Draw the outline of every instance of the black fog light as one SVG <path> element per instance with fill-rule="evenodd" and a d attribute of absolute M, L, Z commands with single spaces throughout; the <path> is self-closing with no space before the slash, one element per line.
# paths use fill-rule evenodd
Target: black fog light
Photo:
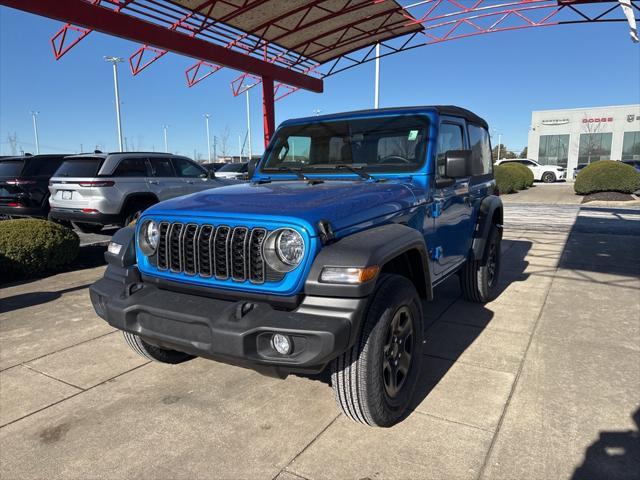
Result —
<path fill-rule="evenodd" d="M 290 338 L 286 335 L 280 334 L 273 334 L 271 341 L 271 345 L 275 351 L 282 355 L 290 355 L 292 348 L 292 342 Z"/>

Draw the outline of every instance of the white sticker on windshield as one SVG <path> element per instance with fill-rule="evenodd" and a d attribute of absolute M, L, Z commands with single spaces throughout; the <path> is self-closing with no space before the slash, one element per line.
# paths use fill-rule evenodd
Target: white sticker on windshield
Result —
<path fill-rule="evenodd" d="M 408 137 L 408 141 L 415 141 L 417 138 L 418 134 L 418 130 L 411 130 L 409 133 Z"/>

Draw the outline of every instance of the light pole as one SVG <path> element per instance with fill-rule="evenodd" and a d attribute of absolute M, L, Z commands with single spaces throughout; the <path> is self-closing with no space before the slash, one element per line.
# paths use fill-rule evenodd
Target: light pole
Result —
<path fill-rule="evenodd" d="M 118 139 L 119 151 L 123 151 L 123 140 L 121 122 L 120 101 L 119 94 L 119 90 L 117 68 L 117 64 L 124 61 L 119 57 L 109 56 L 105 56 L 104 59 L 107 62 L 112 63 L 113 69 L 114 85 L 115 97 L 116 111 L 117 123 Z"/>
<path fill-rule="evenodd" d="M 246 99 L 247 119 L 248 141 L 248 157 L 249 161 L 251 160 L 252 156 L 252 152 L 251 131 L 250 110 L 250 106 L 249 89 L 247 89 L 245 93 L 246 93 Z"/>
<path fill-rule="evenodd" d="M 34 134 L 35 138 L 36 150 L 36 154 L 40 154 L 39 139 L 37 123 L 37 115 L 40 113 L 37 111 L 31 111 L 32 118 L 33 122 Z"/>
<path fill-rule="evenodd" d="M 168 145 L 167 132 L 169 125 L 165 125 L 167 124 L 163 125 L 162 126 L 163 130 L 164 142 L 165 152 L 167 153 L 169 152 Z"/>
<path fill-rule="evenodd" d="M 242 144 L 241 135 L 238 135 L 238 139 L 239 153 L 239 161 L 242 162 Z"/>
<path fill-rule="evenodd" d="M 497 130 L 498 129 L 493 128 L 492 131 L 494 132 L 494 136 L 496 133 L 498 136 L 497 153 L 497 157 L 496 161 L 500 160 L 501 149 L 501 145 L 502 133 Z"/>
<path fill-rule="evenodd" d="M 379 91 L 380 69 L 380 44 L 378 43 L 376 44 L 375 53 L 376 57 L 375 62 L 375 74 L 374 95 L 374 108 L 377 109 L 379 108 Z"/>
<path fill-rule="evenodd" d="M 210 114 L 206 113 L 208 114 L 204 114 L 204 116 L 206 124 L 207 144 L 208 152 L 208 161 L 210 164 L 211 160 L 211 150 L 210 133 L 209 122 Z"/>

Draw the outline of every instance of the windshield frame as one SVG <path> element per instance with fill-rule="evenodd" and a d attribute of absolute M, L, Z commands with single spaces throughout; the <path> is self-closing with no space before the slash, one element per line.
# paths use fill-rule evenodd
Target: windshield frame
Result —
<path fill-rule="evenodd" d="M 419 125 L 419 131 L 418 135 L 422 135 L 422 150 L 419 156 L 419 162 L 413 162 L 405 167 L 398 164 L 383 164 L 379 166 L 369 163 L 361 163 L 353 162 L 353 150 L 351 162 L 323 163 L 317 163 L 318 167 L 291 164 L 291 168 L 310 175 L 352 177 L 358 175 L 339 165 L 348 165 L 357 169 L 366 174 L 379 175 L 409 175 L 421 172 L 428 164 L 429 145 L 433 132 L 433 120 L 430 114 L 426 112 L 413 112 L 409 113 L 396 113 L 390 114 L 346 116 L 327 119 L 320 118 L 316 121 L 311 117 L 298 122 L 294 121 L 285 123 L 277 129 L 270 143 L 261 160 L 256 174 L 270 177 L 274 175 L 291 176 L 292 174 L 280 168 L 283 163 L 291 163 L 281 161 L 273 166 L 268 166 L 276 150 L 282 146 L 281 140 L 284 132 L 289 137 L 301 136 L 299 131 L 309 126 L 336 123 L 347 123 L 350 132 L 355 129 L 355 134 L 350 133 L 349 138 L 359 134 L 357 128 L 352 127 L 360 122 L 381 121 L 387 120 L 391 122 L 398 119 L 408 119 L 417 121 Z M 386 136 L 381 135 L 377 141 Z"/>

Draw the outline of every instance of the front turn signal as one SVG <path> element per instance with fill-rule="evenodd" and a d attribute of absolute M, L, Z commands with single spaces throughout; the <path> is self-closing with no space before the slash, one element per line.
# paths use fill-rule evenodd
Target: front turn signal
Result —
<path fill-rule="evenodd" d="M 365 267 L 364 268 L 356 267 L 324 267 L 320 276 L 320 282 L 324 283 L 345 284 L 361 284 L 374 279 L 378 274 L 381 268 L 377 265 Z"/>

